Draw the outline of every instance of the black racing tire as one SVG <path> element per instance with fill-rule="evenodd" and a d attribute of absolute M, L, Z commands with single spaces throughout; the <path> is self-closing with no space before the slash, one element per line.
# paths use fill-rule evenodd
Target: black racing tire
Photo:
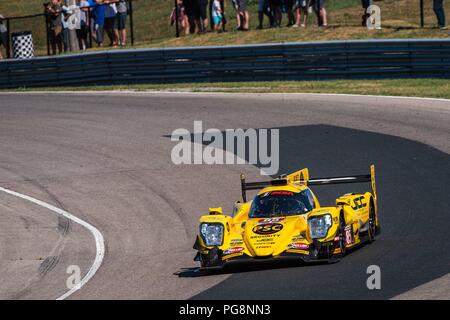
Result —
<path fill-rule="evenodd" d="M 339 239 L 339 247 L 341 250 L 341 255 L 342 257 L 345 256 L 346 252 L 346 248 L 345 231 L 346 224 L 345 221 L 343 214 L 340 215 L 339 224 L 339 229 L 338 233 Z"/>
<path fill-rule="evenodd" d="M 370 202 L 369 213 L 369 219 L 368 224 L 369 222 L 368 234 L 368 238 L 367 242 L 369 243 L 374 242 L 377 229 L 376 224 L 376 219 L 375 208 L 372 202 Z"/>

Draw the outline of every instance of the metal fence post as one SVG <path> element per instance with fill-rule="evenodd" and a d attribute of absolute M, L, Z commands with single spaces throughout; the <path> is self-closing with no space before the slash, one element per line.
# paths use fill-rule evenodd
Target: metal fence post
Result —
<path fill-rule="evenodd" d="M 422 29 L 424 26 L 424 4 L 423 0 L 420 0 L 420 23 Z"/>
<path fill-rule="evenodd" d="M 7 56 L 8 59 L 11 58 L 11 40 L 10 23 L 10 19 L 8 18 L 6 19 L 7 23 L 7 42 L 6 46 Z"/>
<path fill-rule="evenodd" d="M 87 11 L 87 23 L 89 35 L 89 47 L 91 48 L 93 47 L 92 40 L 93 42 L 92 31 L 92 22 L 91 8 L 89 7 Z M 94 29 L 95 27 L 95 21 L 94 23 Z"/>

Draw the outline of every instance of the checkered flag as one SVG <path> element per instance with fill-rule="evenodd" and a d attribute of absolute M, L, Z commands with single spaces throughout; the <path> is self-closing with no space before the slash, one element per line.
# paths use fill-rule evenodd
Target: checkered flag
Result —
<path fill-rule="evenodd" d="M 19 33 L 13 33 L 12 36 L 13 53 L 13 57 L 19 59 L 24 59 L 33 58 L 34 56 L 34 50 L 32 34 L 31 32 L 23 32 Z"/>

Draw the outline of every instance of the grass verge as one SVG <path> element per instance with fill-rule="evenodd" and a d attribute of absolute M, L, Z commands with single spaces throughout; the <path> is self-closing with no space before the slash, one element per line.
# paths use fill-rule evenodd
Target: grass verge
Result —
<path fill-rule="evenodd" d="M 170 84 L 150 84 L 128 85 L 97 86 L 81 87 L 62 87 L 38 89 L 40 91 L 98 91 L 123 90 L 140 92 L 145 91 L 161 91 L 210 92 L 239 93 L 330 93 L 351 94 L 393 96 L 425 97 L 450 99 L 450 81 L 445 79 L 397 79 L 393 80 L 344 80 L 322 81 L 284 81 L 262 82 L 243 82 L 221 83 L 192 83 Z M 34 91 L 37 89 L 18 89 L 13 92 L 25 92 Z"/>

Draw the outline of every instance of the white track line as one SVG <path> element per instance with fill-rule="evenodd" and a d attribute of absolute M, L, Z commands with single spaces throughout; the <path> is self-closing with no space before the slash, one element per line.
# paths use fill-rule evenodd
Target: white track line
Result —
<path fill-rule="evenodd" d="M 67 298 L 75 292 L 83 287 L 94 275 L 101 265 L 104 257 L 105 249 L 104 243 L 104 239 L 102 235 L 99 230 L 90 224 L 82 220 L 70 213 L 40 200 L 31 197 L 11 190 L 0 187 L 0 191 L 4 192 L 8 194 L 28 201 L 38 205 L 52 211 L 69 219 L 76 223 L 77 223 L 88 229 L 93 235 L 95 239 L 96 247 L 96 256 L 94 261 L 91 267 L 88 272 L 80 282 L 80 283 L 75 286 L 61 296 L 55 300 L 63 300 Z"/>
<path fill-rule="evenodd" d="M 202 95 L 216 96 L 225 95 L 231 96 L 232 95 L 244 95 L 249 98 L 253 98 L 256 96 L 279 96 L 286 95 L 299 96 L 303 95 L 318 96 L 331 96 L 354 97 L 384 98 L 389 99 L 402 99 L 425 100 L 433 101 L 450 102 L 450 99 L 443 98 L 421 97 L 400 96 L 380 95 L 348 94 L 342 93 L 338 93 L 290 92 L 282 93 L 278 92 L 256 93 L 229 92 L 213 91 L 188 91 L 189 89 L 185 91 L 153 90 L 142 91 L 128 90 L 102 90 L 72 91 L 26 91 L 22 92 L 10 91 L 1 91 L 0 95 L 23 95 L 27 94 L 34 95 L 32 94 L 46 95 L 50 94 L 65 95 L 100 95 L 109 94 L 124 95 L 128 96 L 133 95 L 158 95 L 162 94 L 185 95 L 201 96 Z"/>

